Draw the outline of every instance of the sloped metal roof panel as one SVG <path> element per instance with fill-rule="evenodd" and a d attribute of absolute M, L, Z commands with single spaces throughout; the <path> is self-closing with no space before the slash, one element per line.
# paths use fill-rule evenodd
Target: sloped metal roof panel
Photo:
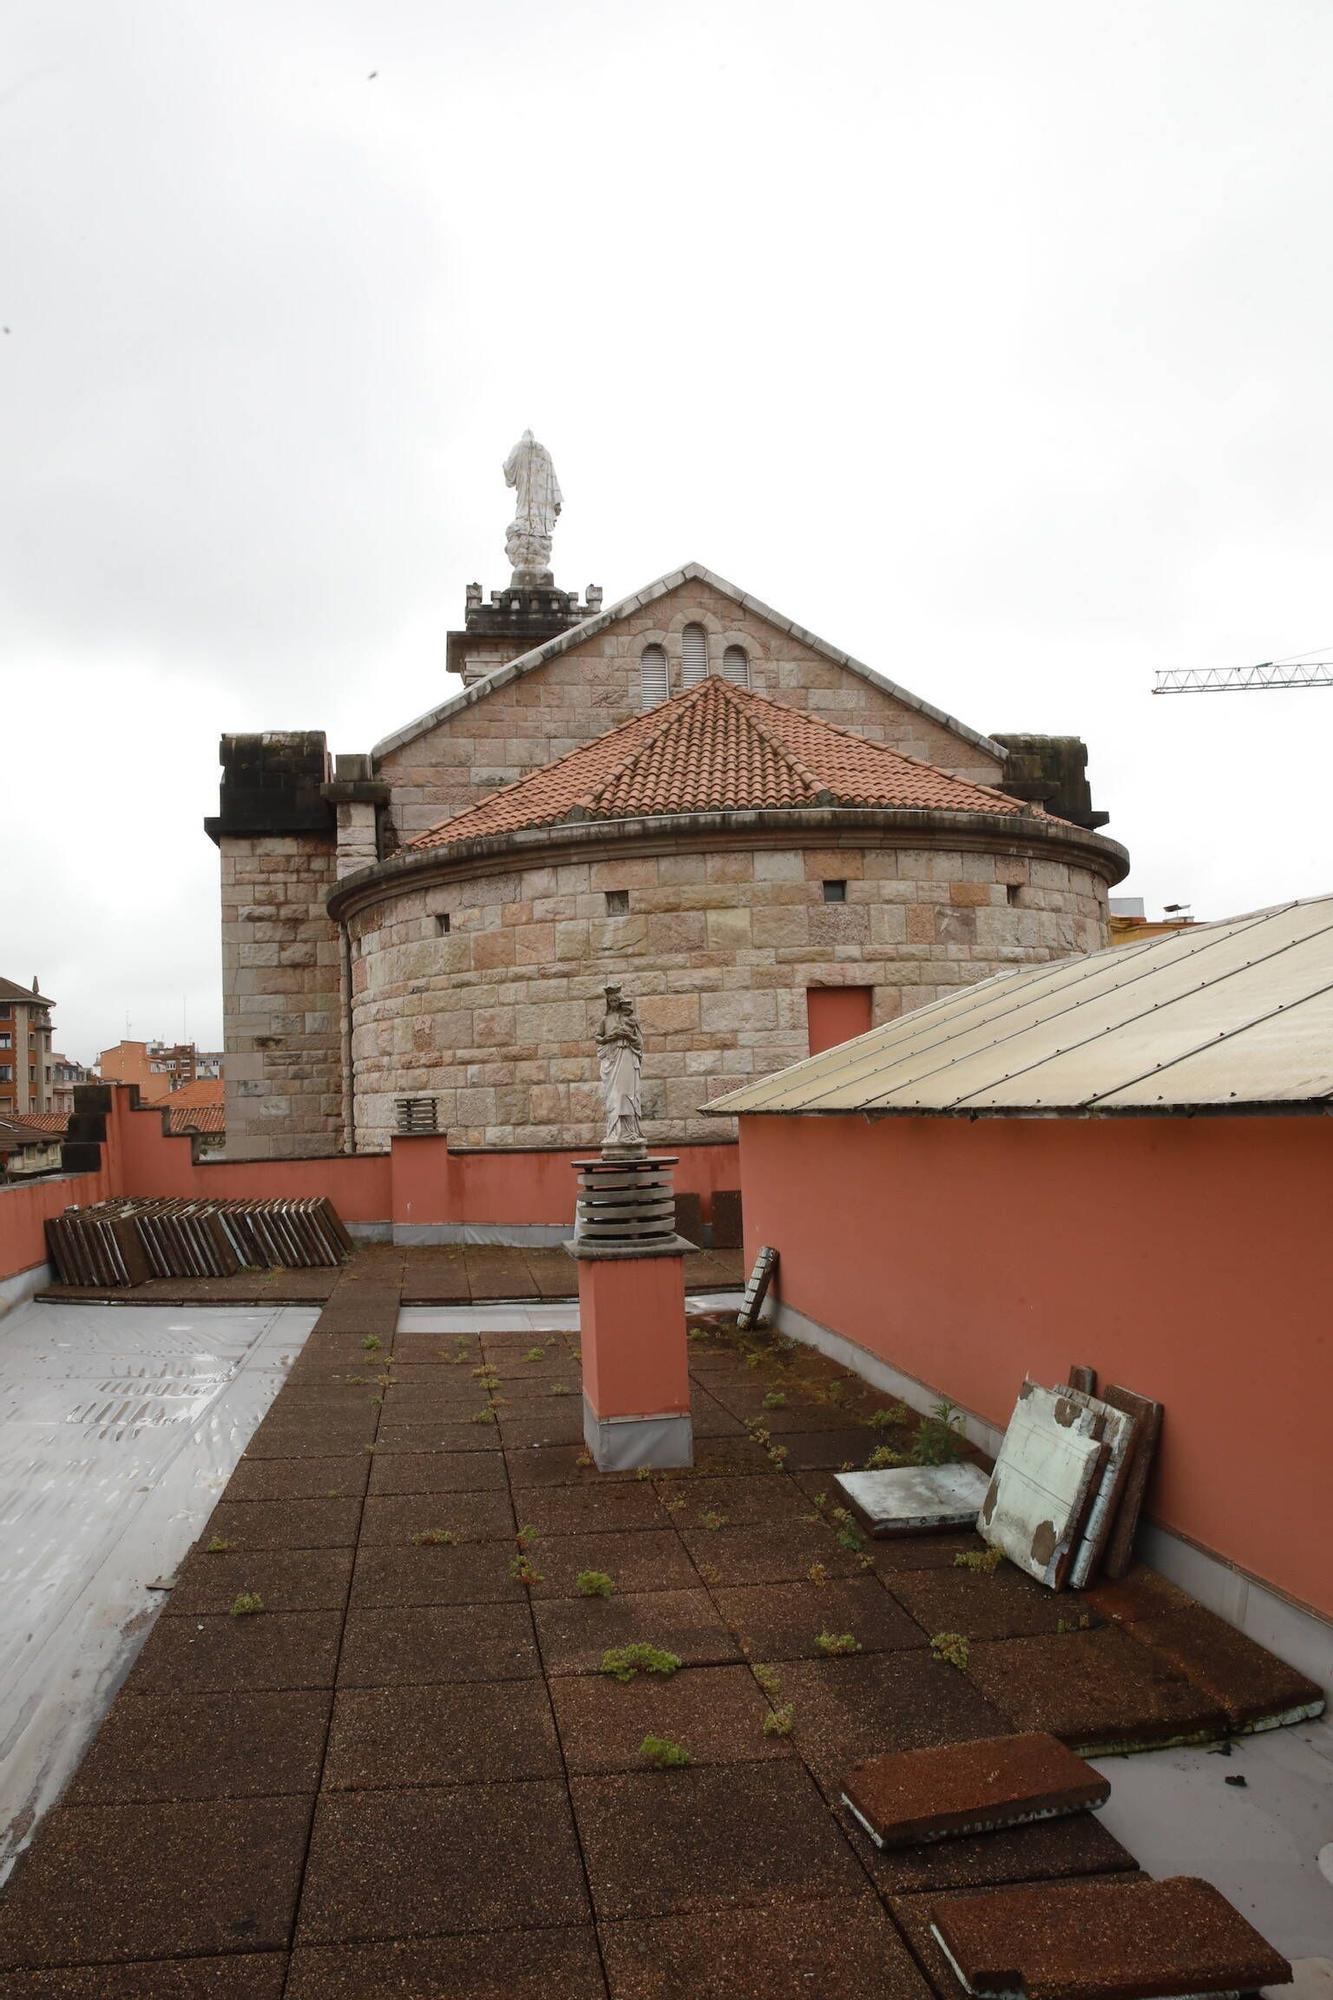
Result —
<path fill-rule="evenodd" d="M 709 1104 L 710 1112 L 1069 1112 L 1310 1101 L 1333 1097 L 1333 1038 L 1328 1031 L 1333 990 L 1333 898 L 1320 898 L 1067 961 L 1005 972 Z"/>

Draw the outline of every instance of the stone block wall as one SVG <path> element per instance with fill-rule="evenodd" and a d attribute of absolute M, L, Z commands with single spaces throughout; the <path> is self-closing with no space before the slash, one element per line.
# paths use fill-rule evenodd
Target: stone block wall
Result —
<path fill-rule="evenodd" d="M 872 985 L 876 1024 L 1002 968 L 1098 949 L 1107 941 L 1106 881 L 1094 868 L 1025 851 L 1021 836 L 985 851 L 888 844 L 883 837 L 845 835 L 838 846 L 683 848 L 647 838 L 618 858 L 561 860 L 403 887 L 351 916 L 355 1127 L 359 1149 L 388 1145 L 396 1095 L 435 1094 L 440 1124 L 454 1144 L 584 1146 L 599 1142 L 601 1114 L 592 1041 L 605 982 L 621 980 L 636 1002 L 647 1046 L 643 1083 L 646 1130 L 654 1144 L 729 1136 L 728 1121 L 700 1116 L 706 1099 L 807 1055 L 807 986 Z M 608 915 L 610 891 L 627 893 L 627 914 Z M 844 902 L 825 901 L 824 882 L 846 882 Z"/>
<path fill-rule="evenodd" d="M 340 1152 L 343 1141 L 341 946 L 339 929 L 329 918 L 325 902 L 336 876 L 335 844 L 321 836 L 264 834 L 220 837 L 225 1044 L 226 1150 L 228 1159 L 305 1157 Z"/>
<path fill-rule="evenodd" d="M 681 632 L 687 623 L 702 623 L 708 635 L 710 671 L 720 671 L 725 647 L 740 644 L 748 655 L 753 690 L 975 782 L 996 783 L 1003 764 L 965 736 L 886 692 L 701 580 L 691 580 L 555 659 L 485 694 L 376 760 L 376 774 L 390 785 L 390 818 L 402 842 L 639 714 L 639 659 L 646 644 L 660 643 L 667 652 L 673 694 L 680 689 Z"/>

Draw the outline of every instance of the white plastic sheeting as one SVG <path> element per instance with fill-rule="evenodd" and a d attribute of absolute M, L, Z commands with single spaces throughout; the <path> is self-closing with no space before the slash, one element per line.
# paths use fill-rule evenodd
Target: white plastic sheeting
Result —
<path fill-rule="evenodd" d="M 187 1308 L 29 1303 L 0 1322 L 0 1880 L 70 1775 L 164 1600 L 148 1584 L 173 1570 L 193 1542 L 316 1319 L 317 1308 Z"/>

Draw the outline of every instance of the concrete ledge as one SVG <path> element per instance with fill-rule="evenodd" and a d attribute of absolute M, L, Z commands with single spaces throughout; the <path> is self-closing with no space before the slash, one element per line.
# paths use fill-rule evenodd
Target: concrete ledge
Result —
<path fill-rule="evenodd" d="M 1139 1528 L 1135 1551 L 1150 1565 L 1228 1623 L 1333 1694 L 1333 1624 L 1311 1608 L 1298 1605 L 1213 1552 L 1201 1548 L 1182 1535 L 1144 1518 Z M 941 1400 L 942 1392 L 884 1361 L 791 1306 L 775 1302 L 770 1321 L 781 1333 L 812 1347 L 925 1415 Z M 960 1407 L 958 1413 L 965 1436 L 991 1459 L 995 1458 L 1004 1433 L 989 1421 Z"/>
<path fill-rule="evenodd" d="M 392 1224 L 392 1241 L 398 1245 L 454 1244 L 559 1247 L 568 1240 L 570 1224 L 533 1225 L 511 1224 L 396 1224 Z M 387 1231 L 390 1225 L 374 1225 Z"/>
<path fill-rule="evenodd" d="M 641 1467 L 668 1468 L 690 1467 L 693 1463 L 692 1418 L 687 1414 L 671 1413 L 667 1414 L 604 1418 L 598 1416 L 584 1394 L 584 1439 L 600 1471 L 630 1470 Z"/>
<path fill-rule="evenodd" d="M 388 1222 L 370 1221 L 372 1222 L 348 1222 L 344 1224 L 350 1236 L 355 1240 L 373 1242 L 387 1242 L 392 1240 L 392 1225 Z"/>

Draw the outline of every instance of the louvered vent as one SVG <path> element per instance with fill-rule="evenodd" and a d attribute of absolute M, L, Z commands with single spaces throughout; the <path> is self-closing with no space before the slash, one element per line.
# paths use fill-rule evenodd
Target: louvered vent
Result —
<path fill-rule="evenodd" d="M 697 686 L 707 675 L 707 638 L 704 628 L 696 623 L 685 626 L 682 635 L 682 653 L 681 684 L 683 691 Z"/>
<path fill-rule="evenodd" d="M 750 685 L 750 676 L 748 656 L 743 648 L 737 645 L 731 645 L 726 648 L 723 660 L 723 675 L 731 684 L 747 689 Z"/>
<path fill-rule="evenodd" d="M 668 698 L 669 686 L 667 659 L 663 647 L 654 644 L 643 648 L 640 664 L 640 698 L 641 708 L 646 711 L 664 702 Z"/>
<path fill-rule="evenodd" d="M 397 1132 L 402 1135 L 431 1134 L 438 1132 L 438 1112 L 437 1099 L 433 1096 L 400 1096 L 395 1099 L 396 1125 Z"/>

